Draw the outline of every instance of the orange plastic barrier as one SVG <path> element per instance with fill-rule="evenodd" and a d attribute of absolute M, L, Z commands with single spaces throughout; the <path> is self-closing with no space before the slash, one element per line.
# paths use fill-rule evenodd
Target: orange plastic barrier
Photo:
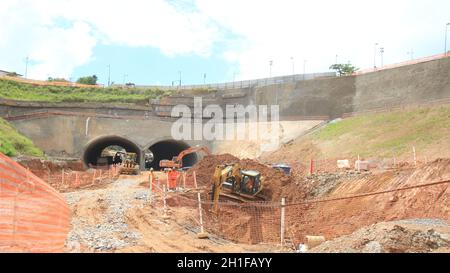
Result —
<path fill-rule="evenodd" d="M 66 238 L 70 228 L 70 210 L 63 196 L 44 181 L 33 174 L 20 165 L 1 153 L 0 154 L 0 252 L 63 252 Z"/>

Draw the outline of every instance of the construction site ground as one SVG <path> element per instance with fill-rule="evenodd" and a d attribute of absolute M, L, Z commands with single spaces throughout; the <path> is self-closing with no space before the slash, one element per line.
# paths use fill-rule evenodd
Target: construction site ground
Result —
<path fill-rule="evenodd" d="M 148 173 L 144 172 L 139 176 L 122 176 L 113 183 L 64 194 L 72 210 L 72 229 L 69 234 L 66 246 L 67 252 L 156 252 L 160 253 L 185 252 L 279 252 L 286 251 L 276 245 L 262 244 L 257 245 L 237 244 L 218 237 L 211 234 L 209 239 L 197 239 L 199 229 L 191 225 L 190 218 L 198 213 L 192 208 L 170 208 L 165 215 L 162 205 L 151 205 L 149 201 L 149 188 L 145 186 L 148 179 Z"/>

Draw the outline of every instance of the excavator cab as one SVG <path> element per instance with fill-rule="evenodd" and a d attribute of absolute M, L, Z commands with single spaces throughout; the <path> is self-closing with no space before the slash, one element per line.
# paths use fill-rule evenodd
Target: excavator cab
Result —
<path fill-rule="evenodd" d="M 229 165 L 220 165 L 216 167 L 212 180 L 211 198 L 214 204 L 213 207 L 213 212 L 218 212 L 218 207 L 219 197 L 222 198 L 229 199 L 240 202 L 257 201 L 263 201 L 266 199 L 261 195 L 262 187 L 262 180 L 261 173 L 255 170 L 241 170 L 239 164 L 233 164 Z"/>
<path fill-rule="evenodd" d="M 250 195 L 253 195 L 257 193 L 261 187 L 261 174 L 257 171 L 250 170 L 248 171 L 241 171 L 242 176 L 242 180 L 240 186 L 239 192 Z"/>

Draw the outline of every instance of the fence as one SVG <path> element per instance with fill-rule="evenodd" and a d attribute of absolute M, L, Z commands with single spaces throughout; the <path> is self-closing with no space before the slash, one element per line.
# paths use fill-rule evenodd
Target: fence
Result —
<path fill-rule="evenodd" d="M 183 175 L 178 179 L 176 189 L 169 191 L 169 184 L 165 173 L 149 178 L 152 183 L 150 199 L 154 206 L 159 207 L 166 212 L 171 208 L 184 207 L 193 210 L 186 225 L 190 227 L 195 226 L 197 231 L 205 230 L 213 234 L 234 242 L 254 244 L 266 243 L 283 245 L 289 247 L 298 247 L 299 243 L 304 243 L 306 235 L 323 236 L 328 240 L 352 233 L 361 228 L 381 222 L 421 218 L 433 218 L 450 219 L 450 209 L 448 205 L 450 176 L 439 176 L 430 180 L 429 170 L 430 166 L 421 164 L 416 156 L 416 166 L 413 158 L 409 161 L 399 161 L 395 164 L 389 164 L 384 167 L 397 169 L 405 167 L 401 163 L 413 164 L 408 169 L 407 175 L 394 176 L 390 177 L 384 173 L 379 177 L 361 176 L 346 185 L 348 193 L 336 193 L 327 198 L 311 199 L 298 201 L 284 199 L 279 201 L 240 203 L 219 201 L 219 214 L 212 211 L 213 204 L 207 188 L 197 186 L 195 172 L 192 179 Z M 326 162 L 333 162 L 336 166 L 336 161 L 330 159 Z M 318 169 L 324 168 L 318 163 Z M 423 171 L 423 180 L 419 179 Z"/>
<path fill-rule="evenodd" d="M 67 204 L 62 196 L 53 188 L 41 179 L 4 155 L 0 153 L 0 252 L 63 252 L 65 242 L 70 226 L 70 211 Z"/>
<path fill-rule="evenodd" d="M 293 82 L 309 80 L 320 78 L 336 77 L 336 72 L 323 72 L 321 73 L 298 74 L 276 77 L 264 78 L 252 80 L 241 81 L 237 81 L 221 83 L 190 85 L 159 86 L 155 85 L 139 85 L 133 86 L 137 88 L 152 89 L 169 90 L 178 89 L 185 90 L 208 89 L 216 89 L 221 90 L 241 88 L 258 87 L 273 85 L 278 84 L 293 83 Z M 120 87 L 126 87 L 123 85 L 114 85 Z"/>
<path fill-rule="evenodd" d="M 450 56 L 447 54 L 436 54 L 438 55 L 434 55 L 422 58 L 412 60 L 388 65 L 383 65 L 382 67 L 372 68 L 357 71 L 352 75 L 359 75 L 380 71 L 385 70 L 407 66 L 426 62 L 441 59 L 447 58 Z"/>
<path fill-rule="evenodd" d="M 76 189 L 82 189 L 80 188 L 90 187 L 106 183 L 109 181 L 112 181 L 118 177 L 121 166 L 119 165 L 115 165 L 105 169 L 91 169 L 87 171 L 74 171 L 62 169 L 57 171 L 43 170 L 32 170 L 34 173 L 43 179 L 49 184 L 60 192 L 64 192 Z"/>

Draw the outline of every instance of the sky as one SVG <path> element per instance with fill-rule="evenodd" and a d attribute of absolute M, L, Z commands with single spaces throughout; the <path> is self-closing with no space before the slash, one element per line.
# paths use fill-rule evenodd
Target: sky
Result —
<path fill-rule="evenodd" d="M 94 74 L 98 76 L 100 83 L 107 84 L 109 72 L 112 82 L 120 84 L 127 82 L 144 85 L 177 85 L 181 75 L 182 84 L 193 84 L 214 83 L 261 78 L 293 74 L 327 72 L 332 63 L 351 63 L 360 69 L 374 67 L 374 57 L 379 67 L 381 60 L 380 47 L 384 48 L 383 61 L 387 64 L 443 53 L 444 47 L 446 24 L 450 22 L 450 1 L 446 0 L 379 0 L 375 1 L 359 0 L 317 0 L 311 1 L 293 0 L 49 0 L 0 0 L 0 69 L 25 74 L 27 57 L 28 63 L 27 77 L 32 79 L 63 78 L 74 80 L 80 77 Z"/>

